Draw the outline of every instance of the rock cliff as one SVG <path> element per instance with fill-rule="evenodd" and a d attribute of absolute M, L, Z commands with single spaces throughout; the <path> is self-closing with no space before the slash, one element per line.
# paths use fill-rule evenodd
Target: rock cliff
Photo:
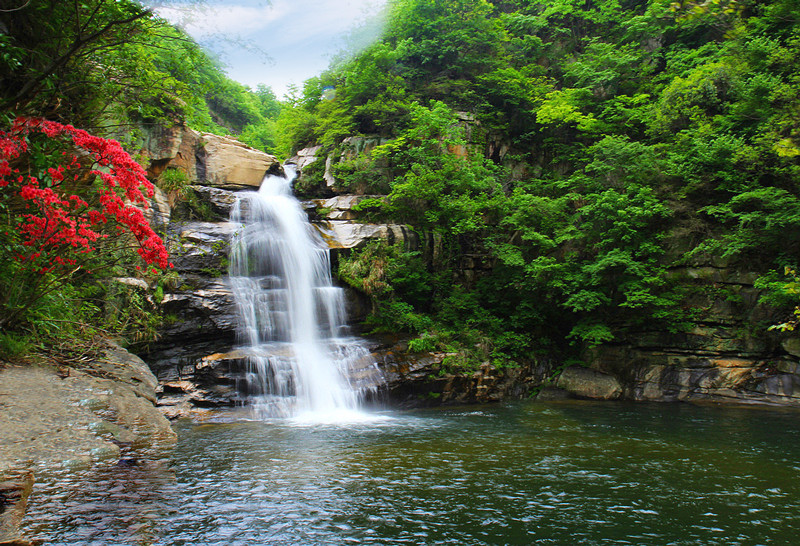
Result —
<path fill-rule="evenodd" d="M 176 276 L 165 289 L 161 307 L 166 319 L 159 338 L 142 354 L 161 383 L 159 405 L 169 417 L 200 413 L 209 408 L 239 405 L 243 400 L 240 387 L 246 372 L 246 360 L 236 352 L 237 333 L 236 306 L 226 279 L 231 238 L 238 226 L 228 220 L 231 209 L 237 199 L 237 191 L 253 189 L 232 171 L 213 181 L 207 176 L 192 178 L 196 183 L 189 186 L 192 209 L 179 201 L 165 214 L 159 213 L 157 218 L 170 217 L 164 229 Z M 314 226 L 333 251 L 335 262 L 337 253 L 361 247 L 371 240 L 385 239 L 391 243 L 403 243 L 409 248 L 416 248 L 419 243 L 415 234 L 400 224 L 364 224 L 355 208 L 364 196 L 341 195 L 325 200 L 315 200 L 304 203 Z M 357 320 L 366 313 L 363 301 L 351 291 L 348 301 L 349 315 Z M 223 148 L 205 146 L 205 165 L 220 163 L 214 156 Z M 153 153 L 153 157 L 167 157 L 181 149 L 181 145 L 165 138 L 164 142 L 172 142 L 168 150 Z M 171 167 L 182 160 L 179 152 L 168 162 Z M 197 208 L 202 211 L 203 219 L 197 220 Z M 180 138 L 194 138 L 190 132 Z"/>
<path fill-rule="evenodd" d="M 442 355 L 409 355 L 402 345 L 374 343 L 373 357 L 382 364 L 388 381 L 386 391 L 389 399 L 402 405 L 489 401 L 530 395 L 545 386 L 547 396 L 572 396 L 603 399 L 659 400 L 705 400 L 800 405 L 799 344 L 795 339 L 766 332 L 772 318 L 769 309 L 758 303 L 760 292 L 753 286 L 754 276 L 733 267 L 716 264 L 675 269 L 675 280 L 695 288 L 696 319 L 682 333 L 673 333 L 655 326 L 630 332 L 623 340 L 584 351 L 583 359 L 587 367 L 566 367 L 553 360 L 543 363 L 523 363 L 517 368 L 499 370 L 487 363 L 474 372 L 451 374 L 442 365 Z M 168 414 L 175 416 L 202 408 L 237 405 L 242 400 L 237 388 L 244 372 L 241 355 L 237 355 L 235 305 L 225 281 L 229 240 L 236 227 L 227 220 L 237 192 L 233 191 L 256 187 L 256 173 L 277 172 L 275 158 L 256 161 L 258 167 L 245 176 L 242 171 L 215 167 L 212 176 L 207 167 L 226 164 L 241 151 L 237 144 L 184 130 L 160 138 L 166 149 L 152 153 L 153 164 L 185 167 L 196 184 L 192 186 L 193 198 L 205 212 L 204 221 L 191 220 L 184 206 L 177 207 L 167 228 L 169 245 L 180 281 L 166 291 L 163 304 L 168 320 L 160 339 L 145 356 L 162 383 L 161 403 Z M 382 196 L 342 194 L 327 165 L 316 193 L 328 196 L 304 203 L 312 222 L 333 251 L 333 257 L 379 239 L 436 254 L 437 240 L 420 237 L 401 224 L 365 223 L 357 205 L 365 199 L 378 199 Z M 470 282 L 491 266 L 478 254 L 462 257 L 461 279 Z M 320 168 L 326 161 L 318 147 L 301 150 L 292 162 L 301 169 Z M 381 143 L 378 139 L 349 140 L 341 153 L 346 160 Z M 366 308 L 356 293 L 350 296 L 351 317 L 362 318 Z"/>

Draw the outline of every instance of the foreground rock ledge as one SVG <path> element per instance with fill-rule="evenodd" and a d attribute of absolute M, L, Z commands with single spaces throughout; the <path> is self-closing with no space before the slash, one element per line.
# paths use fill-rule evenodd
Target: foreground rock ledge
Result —
<path fill-rule="evenodd" d="M 46 365 L 22 365 L 6 364 L 0 369 L 0 483 L 8 485 L 10 501 L 0 507 L 0 544 L 27 544 L 19 529 L 28 494 L 36 495 L 35 475 L 44 471 L 55 469 L 81 469 L 96 464 L 117 464 L 122 454 L 121 449 L 165 449 L 175 443 L 176 435 L 166 418 L 155 407 L 157 380 L 142 360 L 115 345 L 109 344 L 101 357 L 82 364 L 80 370 Z"/>

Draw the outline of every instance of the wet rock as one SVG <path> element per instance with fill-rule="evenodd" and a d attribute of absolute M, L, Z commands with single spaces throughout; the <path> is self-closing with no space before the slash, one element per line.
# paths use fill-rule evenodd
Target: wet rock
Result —
<path fill-rule="evenodd" d="M 32 471 L 12 471 L 4 473 L 0 472 L 0 545 L 21 546 L 32 544 L 24 538 L 21 532 L 20 526 L 27 507 L 27 502 L 34 483 L 34 475 Z"/>
<path fill-rule="evenodd" d="M 157 380 L 143 361 L 112 343 L 107 343 L 100 358 L 82 359 L 70 365 L 69 374 L 58 375 L 56 366 L 8 366 L 0 370 L 0 385 L 4 386 L 0 410 L 0 482 L 7 483 L 9 476 L 16 474 L 25 476 L 39 468 L 82 469 L 120 459 L 122 445 L 132 452 L 142 448 L 165 449 L 174 443 L 176 436 L 169 423 L 155 406 Z M 23 544 L 23 538 L 15 538 L 14 526 L 24 512 L 27 484 L 20 487 L 0 487 L 0 505 L 13 497 L 13 506 L 2 511 L 0 518 L 0 543 Z M 22 491 L 17 498 L 14 491 Z"/>
<path fill-rule="evenodd" d="M 598 371 L 580 367 L 573 366 L 565 369 L 560 375 L 556 383 L 557 387 L 566 391 L 578 397 L 609 400 L 618 398 L 622 393 L 622 387 L 619 381 L 615 377 Z"/>
<path fill-rule="evenodd" d="M 199 415 L 196 409 L 228 407 L 244 404 L 243 394 L 238 386 L 244 382 L 247 366 L 246 353 L 235 350 L 227 353 L 216 353 L 194 358 L 189 362 L 179 367 L 174 375 L 178 379 L 162 380 L 159 390 L 158 408 L 170 419 Z"/>

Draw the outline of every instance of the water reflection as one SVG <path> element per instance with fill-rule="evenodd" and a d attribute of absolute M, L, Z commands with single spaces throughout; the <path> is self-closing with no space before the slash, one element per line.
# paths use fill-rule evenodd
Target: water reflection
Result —
<path fill-rule="evenodd" d="M 162 464 L 73 476 L 39 496 L 48 495 L 46 511 L 42 506 L 32 514 L 35 536 L 55 544 L 389 544 L 791 544 L 800 528 L 800 423 L 796 412 L 667 405 L 556 402 L 501 407 L 430 410 L 389 416 L 376 422 L 341 425 L 297 425 L 289 421 L 179 424 L 179 440 L 168 467 Z"/>

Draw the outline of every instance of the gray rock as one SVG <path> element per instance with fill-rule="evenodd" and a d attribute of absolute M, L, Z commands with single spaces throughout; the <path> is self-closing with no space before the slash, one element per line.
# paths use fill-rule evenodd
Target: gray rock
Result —
<path fill-rule="evenodd" d="M 210 277 L 218 277 L 227 273 L 227 257 L 230 240 L 233 235 L 240 226 L 230 222 L 191 222 L 173 226 L 170 231 L 168 246 L 171 258 L 177 272 L 184 273 L 204 274 Z"/>
<path fill-rule="evenodd" d="M 569 392 L 576 396 L 584 398 L 610 400 L 619 398 L 622 393 L 622 387 L 619 381 L 613 376 L 594 370 L 581 367 L 573 366 L 565 369 L 560 375 L 556 383 L 556 386 Z"/>
<path fill-rule="evenodd" d="M 315 161 L 319 158 L 318 154 L 322 148 L 321 144 L 320 146 L 316 146 L 299 150 L 296 154 L 286 162 L 297 166 L 300 171 Z"/>
<path fill-rule="evenodd" d="M 315 225 L 332 249 L 343 249 L 358 248 L 372 240 L 385 240 L 390 244 L 402 243 L 412 248 L 416 246 L 417 242 L 415 234 L 405 226 L 388 224 L 363 224 L 346 221 L 328 221 Z"/>
<path fill-rule="evenodd" d="M 231 210 L 237 199 L 236 192 L 219 188 L 206 186 L 194 185 L 191 188 L 200 200 L 210 205 L 212 213 L 220 220 L 228 220 Z"/>

